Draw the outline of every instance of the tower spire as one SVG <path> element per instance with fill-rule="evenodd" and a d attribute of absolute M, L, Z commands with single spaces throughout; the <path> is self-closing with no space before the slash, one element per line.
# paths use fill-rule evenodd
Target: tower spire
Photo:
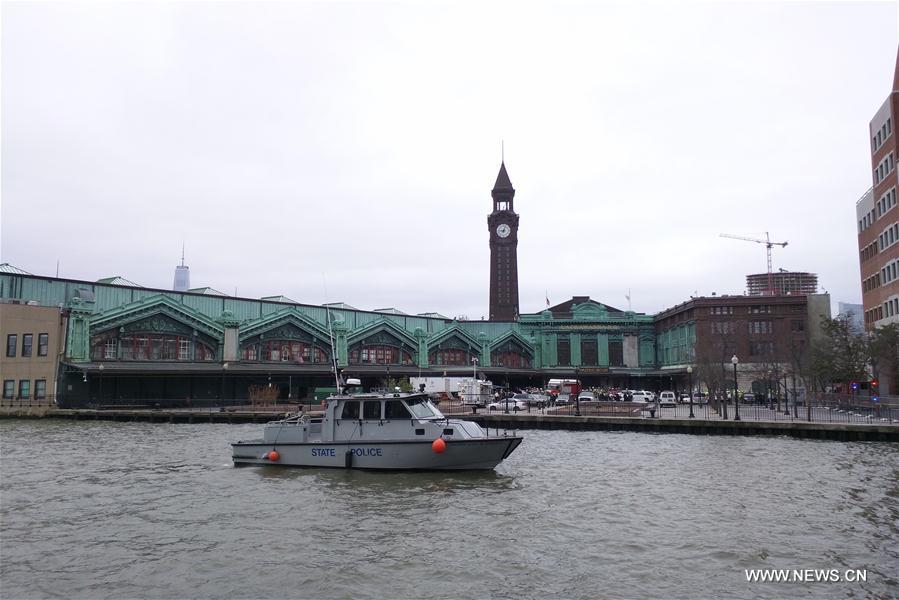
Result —
<path fill-rule="evenodd" d="M 506 169 L 504 163 L 502 163 L 492 192 L 512 192 L 514 195 L 514 189 L 512 185 Z"/>
<path fill-rule="evenodd" d="M 184 266 L 185 254 L 185 244 L 186 243 L 182 242 L 182 259 L 181 264 L 182 268 Z"/>

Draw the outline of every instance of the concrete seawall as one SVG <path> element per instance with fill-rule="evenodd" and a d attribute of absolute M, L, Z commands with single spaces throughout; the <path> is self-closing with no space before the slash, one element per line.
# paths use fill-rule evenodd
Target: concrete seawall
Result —
<path fill-rule="evenodd" d="M 533 414 L 469 414 L 448 416 L 474 421 L 488 428 L 599 431 L 631 431 L 651 433 L 675 433 L 701 435 L 744 435 L 787 436 L 799 438 L 844 441 L 864 441 L 899 442 L 899 426 L 895 425 L 808 422 L 800 421 L 733 421 L 694 419 L 664 419 L 620 417 L 547 415 Z M 144 409 L 122 410 L 64 409 L 36 410 L 23 409 L 2 411 L 0 418 L 48 418 L 82 420 L 135 421 L 169 423 L 263 423 L 284 417 L 285 411 L 261 410 L 213 410 L 150 410 Z"/>
<path fill-rule="evenodd" d="M 81 420 L 133 421 L 168 423 L 263 423 L 285 417 L 285 411 L 258 410 L 254 411 L 168 410 L 132 409 L 99 410 L 95 409 L 52 409 L 40 411 L 28 409 L 7 410 L 0 414 L 0 418 L 45 418 Z"/>
<path fill-rule="evenodd" d="M 487 414 L 483 415 L 467 415 L 463 418 L 477 422 L 484 427 L 512 429 L 553 429 L 603 431 L 631 431 L 655 433 L 675 433 L 709 435 L 783 435 L 792 437 L 844 441 L 868 441 L 899 442 L 899 426 L 889 425 L 787 421 L 738 421 L 635 418 L 618 417 L 526 415 Z"/>

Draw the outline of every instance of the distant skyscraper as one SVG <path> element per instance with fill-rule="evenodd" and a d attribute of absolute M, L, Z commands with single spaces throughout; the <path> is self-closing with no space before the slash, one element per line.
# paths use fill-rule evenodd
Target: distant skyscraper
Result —
<path fill-rule="evenodd" d="M 184 264 L 184 247 L 182 247 L 182 260 L 181 265 L 176 267 L 174 276 L 173 291 L 183 292 L 186 291 L 190 288 L 190 278 L 189 267 Z"/>
<path fill-rule="evenodd" d="M 863 315 L 863 305 L 850 303 L 838 302 L 838 309 L 839 315 L 844 315 L 848 317 L 852 325 L 857 332 L 861 332 L 864 328 Z"/>

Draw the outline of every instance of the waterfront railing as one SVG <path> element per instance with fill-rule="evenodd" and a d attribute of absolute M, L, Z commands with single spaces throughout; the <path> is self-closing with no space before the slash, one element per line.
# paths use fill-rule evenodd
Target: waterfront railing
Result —
<path fill-rule="evenodd" d="M 542 414 L 548 416 L 572 416 L 625 417 L 647 419 L 663 419 L 734 420 L 739 414 L 739 420 L 770 422 L 793 421 L 828 423 L 882 424 L 899 424 L 899 404 L 870 402 L 835 396 L 821 396 L 811 399 L 807 407 L 803 401 L 786 401 L 782 398 L 753 402 L 740 402 L 738 406 L 730 399 L 715 399 L 693 403 L 692 410 L 688 401 L 669 405 L 646 403 L 603 401 L 586 401 L 562 404 L 544 403 L 517 410 L 510 403 L 508 412 L 514 414 Z M 456 401 L 443 401 L 438 407 L 446 414 L 473 413 L 475 408 Z M 483 406 L 476 409 L 477 413 L 492 414 L 503 414 L 507 412 L 504 403 L 500 402 L 501 408 L 491 410 Z"/>

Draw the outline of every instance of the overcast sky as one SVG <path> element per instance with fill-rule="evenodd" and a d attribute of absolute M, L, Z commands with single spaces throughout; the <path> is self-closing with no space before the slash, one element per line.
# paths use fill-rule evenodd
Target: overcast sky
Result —
<path fill-rule="evenodd" d="M 774 251 L 774 268 L 814 272 L 835 301 L 861 302 L 854 203 L 872 184 L 867 124 L 891 91 L 897 52 L 897 3 L 438 3 L 20 3 L 2 3 L 2 260 L 40 276 L 48 274 L 87 281 L 118 274 L 145 286 L 170 289 L 184 241 L 193 287 L 208 286 L 247 297 L 283 294 L 303 303 L 343 301 L 363 309 L 395 307 L 410 313 L 431 311 L 477 319 L 488 312 L 490 192 L 500 165 L 502 140 L 520 222 L 518 255 L 521 312 L 532 312 L 581 294 L 625 310 L 630 289 L 633 309 L 651 314 L 700 294 L 743 293 L 746 274 L 766 271 L 765 246 L 718 237 L 723 232 L 790 242 Z"/>

